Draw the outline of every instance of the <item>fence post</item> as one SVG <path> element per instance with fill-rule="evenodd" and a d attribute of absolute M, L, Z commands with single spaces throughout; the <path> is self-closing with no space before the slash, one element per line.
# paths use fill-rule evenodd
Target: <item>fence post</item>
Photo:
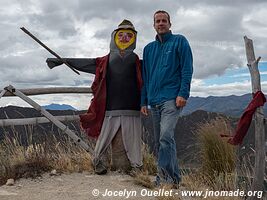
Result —
<path fill-rule="evenodd" d="M 264 181 L 265 159 L 265 138 L 264 117 L 263 108 L 262 106 L 258 108 L 257 107 L 255 114 L 254 113 L 255 127 L 255 158 L 254 177 L 251 190 L 254 191 L 264 191 Z M 260 57 L 256 60 L 255 57 L 253 45 L 253 41 L 245 36 L 244 36 L 246 52 L 247 60 L 248 64 L 247 65 L 249 69 L 251 77 L 252 88 L 252 92 L 255 93 L 261 90 L 260 73 L 259 75 L 258 64 Z M 257 196 L 256 196 L 248 198 L 251 200 L 257 199 Z"/>
<path fill-rule="evenodd" d="M 0 94 L 0 99 L 3 95 L 4 96 L 7 91 L 5 89 L 3 90 L 2 90 Z"/>

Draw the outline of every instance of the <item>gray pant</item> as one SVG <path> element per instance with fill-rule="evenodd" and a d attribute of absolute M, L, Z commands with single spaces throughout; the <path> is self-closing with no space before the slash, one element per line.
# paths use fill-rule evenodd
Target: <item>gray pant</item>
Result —
<path fill-rule="evenodd" d="M 124 147 L 126 153 L 132 167 L 142 167 L 142 156 L 141 152 L 142 146 L 142 138 L 141 140 L 142 132 L 141 120 L 140 116 L 107 116 L 106 114 L 104 120 L 99 138 L 98 138 L 94 152 L 95 159 L 100 159 L 100 158 L 111 144 L 114 138 L 120 129 L 121 129 L 122 140 Z"/>

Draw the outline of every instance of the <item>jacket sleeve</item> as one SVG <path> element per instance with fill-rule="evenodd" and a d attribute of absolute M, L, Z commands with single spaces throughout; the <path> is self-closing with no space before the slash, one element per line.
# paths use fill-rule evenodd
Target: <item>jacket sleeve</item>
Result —
<path fill-rule="evenodd" d="M 79 71 L 88 73 L 95 74 L 96 68 L 96 59 L 94 58 L 62 58 L 67 62 L 74 68 Z M 57 58 L 47 58 L 46 62 L 49 68 L 51 69 L 58 66 L 63 64 L 64 63 Z"/>
<path fill-rule="evenodd" d="M 147 88 L 148 80 L 146 71 L 145 56 L 145 50 L 144 48 L 143 59 L 141 63 L 142 63 L 142 77 L 143 83 L 141 91 L 141 107 L 144 106 L 148 105 L 147 104 Z"/>
<path fill-rule="evenodd" d="M 179 58 L 180 62 L 179 63 L 181 71 L 181 86 L 179 92 L 177 96 L 180 96 L 186 99 L 188 99 L 190 94 L 190 88 L 193 71 L 193 58 L 191 49 L 189 44 L 186 38 L 184 36 L 183 38 L 180 45 L 178 46 Z"/>

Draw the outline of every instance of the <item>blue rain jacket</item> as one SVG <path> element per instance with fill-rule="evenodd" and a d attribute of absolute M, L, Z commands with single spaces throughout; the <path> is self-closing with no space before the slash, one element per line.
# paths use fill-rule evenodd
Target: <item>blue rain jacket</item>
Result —
<path fill-rule="evenodd" d="M 162 43 L 159 39 L 157 35 L 156 40 L 150 43 L 144 48 L 143 57 L 142 69 L 143 85 L 141 99 L 141 106 L 150 105 L 155 105 L 169 100 L 174 99 L 178 96 L 188 99 L 190 91 L 190 86 L 192 77 L 193 69 L 193 59 L 191 49 L 189 44 L 187 40 L 184 36 L 180 35 L 174 35 L 170 32 L 162 35 Z"/>

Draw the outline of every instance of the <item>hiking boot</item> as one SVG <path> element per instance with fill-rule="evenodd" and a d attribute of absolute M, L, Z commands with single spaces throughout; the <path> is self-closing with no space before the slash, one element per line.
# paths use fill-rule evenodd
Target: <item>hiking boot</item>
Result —
<path fill-rule="evenodd" d="M 142 167 L 132 167 L 131 170 L 127 171 L 127 174 L 130 176 L 135 177 L 142 172 Z"/>
<path fill-rule="evenodd" d="M 103 175 L 107 173 L 107 169 L 101 161 L 100 161 L 94 166 L 95 170 L 94 168 L 95 173 L 99 175 Z"/>

